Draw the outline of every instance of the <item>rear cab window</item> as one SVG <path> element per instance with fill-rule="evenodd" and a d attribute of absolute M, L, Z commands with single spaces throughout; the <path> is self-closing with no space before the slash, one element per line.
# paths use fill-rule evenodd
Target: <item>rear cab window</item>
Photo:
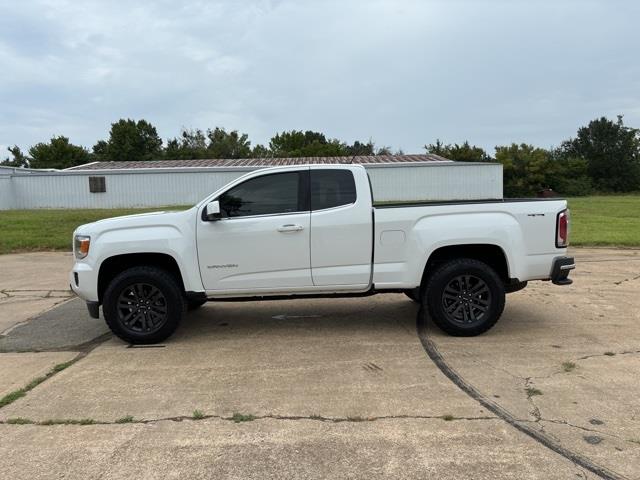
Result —
<path fill-rule="evenodd" d="M 311 210 L 314 211 L 337 207 L 355 203 L 357 198 L 355 182 L 353 174 L 350 170 L 334 169 L 311 169 L 310 174 L 310 178 L 311 186 L 310 190 Z"/>

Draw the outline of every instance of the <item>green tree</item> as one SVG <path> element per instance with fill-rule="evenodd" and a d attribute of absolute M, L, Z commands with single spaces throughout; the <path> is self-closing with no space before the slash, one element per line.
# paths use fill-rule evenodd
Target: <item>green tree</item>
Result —
<path fill-rule="evenodd" d="M 217 127 L 213 130 L 209 129 L 205 132 L 199 129 L 193 130 L 182 130 L 180 138 L 174 138 L 169 140 L 165 149 L 165 158 L 174 159 L 230 158 L 247 158 L 251 156 L 252 152 L 249 139 L 247 134 L 239 134 L 236 130 L 228 132 L 223 128 Z"/>
<path fill-rule="evenodd" d="M 345 152 L 347 155 L 370 156 L 376 155 L 375 146 L 372 140 L 370 140 L 366 143 L 361 142 L 356 140 L 352 145 L 345 145 Z"/>
<path fill-rule="evenodd" d="M 108 144 L 105 140 L 99 140 L 93 147 L 93 154 L 99 157 L 100 158 L 106 158 L 107 154 Z"/>
<path fill-rule="evenodd" d="M 393 155 L 393 152 L 391 147 L 389 146 L 383 146 L 377 149 L 375 154 L 380 156 L 387 155 Z"/>
<path fill-rule="evenodd" d="M 164 155 L 168 159 L 192 159 L 207 158 L 207 138 L 205 134 L 201 129 L 195 130 L 183 130 L 179 138 L 175 138 L 168 140 Z"/>
<path fill-rule="evenodd" d="M 16 144 L 12 147 L 8 147 L 7 149 L 11 154 L 13 158 L 11 159 L 7 157 L 4 161 L 0 162 L 0 165 L 14 167 L 18 167 L 25 168 L 29 166 L 29 159 L 21 150 Z"/>
<path fill-rule="evenodd" d="M 251 149 L 250 142 L 247 134 L 239 134 L 237 130 L 226 132 L 224 128 L 217 127 L 213 130 L 207 130 L 207 136 L 209 142 L 207 146 L 207 152 L 210 158 L 225 158 L 230 159 L 243 158 L 247 158 L 251 156 Z"/>
<path fill-rule="evenodd" d="M 471 162 L 492 161 L 491 157 L 486 152 L 483 148 L 474 145 L 470 145 L 468 141 L 466 141 L 462 144 L 443 144 L 438 138 L 435 144 L 424 145 L 427 152 L 433 154 L 441 156 L 450 160 L 459 161 Z"/>
<path fill-rule="evenodd" d="M 257 144 L 253 149 L 251 155 L 252 158 L 268 158 L 272 157 L 270 150 L 266 147 L 260 144 Z"/>
<path fill-rule="evenodd" d="M 346 145 L 335 139 L 328 139 L 321 132 L 291 130 L 277 134 L 270 140 L 269 149 L 271 153 L 274 157 L 302 157 L 325 156 L 344 156 L 349 155 Z"/>
<path fill-rule="evenodd" d="M 547 174 L 550 163 L 549 151 L 530 145 L 513 143 L 509 146 L 495 146 L 495 160 L 503 164 L 504 197 L 532 196 L 542 189 L 549 188 Z"/>
<path fill-rule="evenodd" d="M 94 154 L 105 160 L 114 161 L 133 161 L 150 160 L 159 158 L 162 152 L 162 141 L 157 132 L 156 128 L 145 120 L 120 119 L 120 120 L 112 124 L 109 138 L 106 142 L 102 141 L 98 142 L 94 147 Z"/>
<path fill-rule="evenodd" d="M 640 137 L 639 130 L 627 127 L 623 123 L 621 114 L 615 122 L 604 117 L 592 121 L 585 127 L 579 128 L 576 138 L 564 142 L 562 148 L 566 157 L 580 158 L 586 161 L 588 165 L 588 172 L 596 188 L 602 191 L 609 191 L 626 192 L 640 189 Z"/>
<path fill-rule="evenodd" d="M 41 168 L 62 169 L 84 164 L 91 161 L 91 154 L 83 147 L 71 144 L 68 138 L 63 136 L 58 136 L 51 139 L 49 143 L 39 143 L 29 149 L 29 154 L 31 158 L 30 165 L 33 168 Z"/>
<path fill-rule="evenodd" d="M 549 151 L 550 162 L 546 169 L 546 184 L 555 191 L 566 196 L 578 196 L 589 195 L 593 189 L 592 181 L 588 172 L 588 164 L 586 159 L 569 156 L 560 148 Z"/>

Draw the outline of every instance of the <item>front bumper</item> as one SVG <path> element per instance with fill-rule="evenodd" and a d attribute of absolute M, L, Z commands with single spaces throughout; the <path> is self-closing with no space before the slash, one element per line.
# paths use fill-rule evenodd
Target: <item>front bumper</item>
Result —
<path fill-rule="evenodd" d="M 97 292 L 97 277 L 96 272 L 91 265 L 85 262 L 76 261 L 69 275 L 70 288 L 81 299 L 85 300 L 89 314 L 93 318 L 99 318 L 99 304 Z"/>
<path fill-rule="evenodd" d="M 99 309 L 100 305 L 99 302 L 95 301 L 85 301 L 88 311 L 89 315 L 93 318 L 98 319 L 99 317 Z M 74 282 L 72 281 L 69 286 L 71 290 L 79 296 L 74 287 Z"/>
<path fill-rule="evenodd" d="M 84 300 L 96 302 L 98 301 L 97 284 L 98 283 L 97 272 L 91 265 L 85 262 L 76 261 L 69 275 L 69 282 L 74 293 Z"/>
<path fill-rule="evenodd" d="M 99 317 L 99 303 L 97 302 L 87 301 L 86 303 L 89 315 L 93 318 L 98 319 Z"/>
<path fill-rule="evenodd" d="M 572 279 L 568 278 L 569 274 L 571 270 L 575 269 L 575 261 L 573 257 L 562 256 L 564 257 L 558 257 L 554 259 L 551 272 L 551 281 L 556 285 L 569 285 L 573 283 Z"/>

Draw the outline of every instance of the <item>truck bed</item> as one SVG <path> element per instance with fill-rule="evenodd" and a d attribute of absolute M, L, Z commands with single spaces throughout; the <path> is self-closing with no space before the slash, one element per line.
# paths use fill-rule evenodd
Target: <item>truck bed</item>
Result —
<path fill-rule="evenodd" d="M 510 277 L 521 281 L 549 278 L 551 261 L 556 256 L 566 254 L 566 249 L 555 248 L 555 233 L 557 214 L 567 208 L 565 199 L 514 199 L 423 202 L 402 203 L 396 202 L 375 205 L 374 282 L 377 288 L 404 288 L 406 279 L 420 278 L 427 258 L 436 250 L 444 246 L 478 244 L 496 245 L 501 248 L 508 263 Z"/>

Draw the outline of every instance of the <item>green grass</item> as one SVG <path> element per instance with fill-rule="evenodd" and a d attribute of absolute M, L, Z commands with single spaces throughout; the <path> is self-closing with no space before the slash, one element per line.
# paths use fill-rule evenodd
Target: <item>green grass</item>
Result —
<path fill-rule="evenodd" d="M 568 199 L 571 211 L 572 229 L 570 241 L 573 246 L 640 246 L 640 195 L 623 195 L 611 196 L 599 196 L 577 197 Z"/>
<path fill-rule="evenodd" d="M 69 367 L 74 364 L 76 361 L 75 359 L 69 361 L 58 364 L 55 365 L 52 369 L 52 373 L 57 373 Z"/>
<path fill-rule="evenodd" d="M 67 368 L 76 362 L 78 358 L 69 361 L 55 365 L 46 375 L 33 379 L 24 387 L 9 393 L 0 398 L 0 408 L 10 404 L 26 395 L 28 391 L 32 390 L 37 386 L 42 383 L 55 374 Z"/>
<path fill-rule="evenodd" d="M 84 418 L 82 419 L 50 419 L 39 422 L 38 421 L 38 425 L 48 426 L 57 425 L 92 425 L 96 423 L 96 421 L 92 419 L 88 418 Z"/>
<path fill-rule="evenodd" d="M 543 395 L 543 392 L 540 390 L 536 388 L 532 387 L 527 387 L 525 390 L 528 398 L 535 396 Z"/>
<path fill-rule="evenodd" d="M 161 207 L 141 209 L 58 210 L 16 210 L 0 212 L 0 254 L 15 252 L 57 250 L 71 251 L 71 234 L 79 225 L 110 217 L 169 209 L 173 210 L 189 208 L 188 207 Z M 575 246 L 640 246 L 640 195 L 605 195 L 601 196 L 576 197 L 568 199 L 572 214 L 572 225 L 571 244 Z"/>
<path fill-rule="evenodd" d="M 120 424 L 131 423 L 134 421 L 134 417 L 129 415 L 129 416 L 122 417 L 116 420 L 115 423 Z"/>
<path fill-rule="evenodd" d="M 21 417 L 18 417 L 14 418 L 10 418 L 6 420 L 7 425 L 8 424 L 15 425 L 21 425 L 34 424 L 35 422 L 29 419 Z"/>
<path fill-rule="evenodd" d="M 0 254 L 16 252 L 59 250 L 72 251 L 72 233 L 80 225 L 111 217 L 168 209 L 175 210 L 185 209 L 189 207 L 156 207 L 143 209 L 89 209 L 63 210 L 53 209 L 0 211 Z"/>
<path fill-rule="evenodd" d="M 196 410 L 193 411 L 192 416 L 193 419 L 196 420 L 204 419 L 205 418 L 205 414 L 201 411 L 196 409 Z"/>
<path fill-rule="evenodd" d="M 565 372 L 569 372 L 573 371 L 576 367 L 576 364 L 573 362 L 568 361 L 562 363 L 562 367 Z"/>
<path fill-rule="evenodd" d="M 231 419 L 236 423 L 248 422 L 251 421 L 255 420 L 255 416 L 251 414 L 248 414 L 234 413 Z"/>
<path fill-rule="evenodd" d="M 26 391 L 23 387 L 23 389 L 19 389 L 11 392 L 7 394 L 0 398 L 0 408 L 1 408 L 12 403 L 20 398 L 24 397 L 26 395 Z"/>

